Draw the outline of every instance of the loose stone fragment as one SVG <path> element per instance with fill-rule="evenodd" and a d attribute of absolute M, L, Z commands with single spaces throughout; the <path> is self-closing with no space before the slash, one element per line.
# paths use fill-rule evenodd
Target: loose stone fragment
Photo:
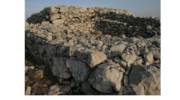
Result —
<path fill-rule="evenodd" d="M 59 85 L 54 85 L 50 87 L 48 93 L 50 95 L 59 95 L 60 93 L 60 89 Z"/>
<path fill-rule="evenodd" d="M 92 50 L 94 51 L 91 51 L 88 57 L 88 65 L 92 68 L 93 68 L 97 65 L 101 63 L 107 59 L 106 53 L 105 55 L 103 52 Z"/>
<path fill-rule="evenodd" d="M 25 95 L 30 95 L 31 93 L 31 87 L 28 86 L 26 89 Z"/>
<path fill-rule="evenodd" d="M 126 45 L 122 44 L 118 45 L 116 45 L 111 47 L 111 49 L 110 49 L 113 54 L 115 54 L 120 55 L 123 51 L 125 49 Z"/>
<path fill-rule="evenodd" d="M 44 78 L 44 71 L 42 70 L 38 70 L 36 71 L 35 72 L 34 78 L 37 80 L 40 80 Z"/>
<path fill-rule="evenodd" d="M 145 57 L 146 65 L 149 65 L 154 63 L 153 53 L 151 52 L 150 52 L 146 54 Z"/>

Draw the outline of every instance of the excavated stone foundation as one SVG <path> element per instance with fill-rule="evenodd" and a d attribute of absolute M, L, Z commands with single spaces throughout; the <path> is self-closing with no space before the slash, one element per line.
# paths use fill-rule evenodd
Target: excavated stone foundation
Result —
<path fill-rule="evenodd" d="M 127 10 L 104 8 L 85 8 L 70 6 L 60 6 L 56 7 L 49 7 L 44 9 L 40 12 L 33 15 L 26 20 L 25 41 L 26 58 L 30 57 L 33 63 L 37 65 L 41 65 L 41 69 L 49 68 L 47 69 L 57 81 L 57 85 L 47 86 L 47 92 L 43 94 L 88 94 L 92 95 L 97 94 L 137 94 L 145 95 L 160 94 L 160 24 L 159 20 L 151 18 L 145 18 L 135 17 L 131 12 Z M 26 81 L 26 88 L 32 87 Z M 29 68 L 26 64 L 27 69 Z"/>

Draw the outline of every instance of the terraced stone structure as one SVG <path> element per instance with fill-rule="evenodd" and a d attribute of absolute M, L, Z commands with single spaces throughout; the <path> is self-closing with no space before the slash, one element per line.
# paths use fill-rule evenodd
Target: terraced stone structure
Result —
<path fill-rule="evenodd" d="M 126 10 L 106 8 L 85 8 L 70 6 L 59 6 L 55 7 L 49 7 L 44 9 L 40 12 L 33 15 L 26 20 L 25 41 L 26 57 L 30 55 L 34 62 L 34 63 L 44 65 L 49 68 L 54 77 L 58 80 L 61 87 L 58 91 L 59 94 L 92 94 L 90 95 L 99 94 L 144 94 L 142 95 L 160 94 L 160 24 L 159 20 L 152 18 L 145 18 L 135 17 L 130 11 Z M 62 87 L 65 83 L 66 87 Z"/>

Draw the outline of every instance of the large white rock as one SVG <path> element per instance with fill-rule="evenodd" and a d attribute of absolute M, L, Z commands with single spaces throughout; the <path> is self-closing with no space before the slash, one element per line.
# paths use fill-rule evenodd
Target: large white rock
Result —
<path fill-rule="evenodd" d="M 132 90 L 136 93 L 134 94 L 146 94 L 144 95 L 150 94 L 148 95 L 160 94 L 160 70 L 154 66 L 132 66 L 132 68 L 129 75 L 129 85 L 134 89 Z"/>
<path fill-rule="evenodd" d="M 153 54 L 152 52 L 149 52 L 145 54 L 145 57 L 146 65 L 149 65 L 154 63 L 154 59 Z"/>
<path fill-rule="evenodd" d="M 121 83 L 123 76 L 123 71 L 120 71 L 118 68 L 118 66 L 112 64 L 106 63 L 99 65 L 91 74 L 89 79 L 89 83 L 97 90 L 103 93 L 111 93 L 114 91 L 112 90 L 119 91 L 120 91 L 122 83 L 121 85 Z"/>
<path fill-rule="evenodd" d="M 102 52 L 94 50 L 93 50 L 89 53 L 88 60 L 88 65 L 92 68 L 93 68 L 97 65 L 101 63 L 107 59 L 106 53 L 105 55 L 103 52 Z"/>
<path fill-rule="evenodd" d="M 137 56 L 133 47 L 129 46 L 130 47 L 126 47 L 121 56 L 122 60 L 124 60 L 127 64 L 129 66 L 135 62 L 137 58 Z"/>
<path fill-rule="evenodd" d="M 120 53 L 118 54 L 122 53 L 126 46 L 125 44 L 120 44 L 118 45 L 112 46 L 110 50 L 112 51 L 110 52 L 116 53 Z"/>

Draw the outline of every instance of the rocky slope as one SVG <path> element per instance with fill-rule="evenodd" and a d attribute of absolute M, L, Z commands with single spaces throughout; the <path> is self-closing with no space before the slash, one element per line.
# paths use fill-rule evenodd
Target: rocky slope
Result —
<path fill-rule="evenodd" d="M 144 95 L 160 94 L 160 21 L 152 18 L 143 18 L 135 17 L 131 12 L 127 10 L 104 8 L 85 8 L 70 6 L 59 6 L 57 7 L 49 7 L 44 9 L 40 12 L 33 15 L 26 20 L 25 33 L 25 42 L 26 60 L 32 62 L 32 65 L 26 64 L 26 94 L 87 94 L 91 95 L 98 94 L 118 94 L 125 95 L 129 94 Z M 32 69 L 30 68 L 33 66 L 37 66 Z M 39 92 L 38 90 L 43 90 Z"/>

